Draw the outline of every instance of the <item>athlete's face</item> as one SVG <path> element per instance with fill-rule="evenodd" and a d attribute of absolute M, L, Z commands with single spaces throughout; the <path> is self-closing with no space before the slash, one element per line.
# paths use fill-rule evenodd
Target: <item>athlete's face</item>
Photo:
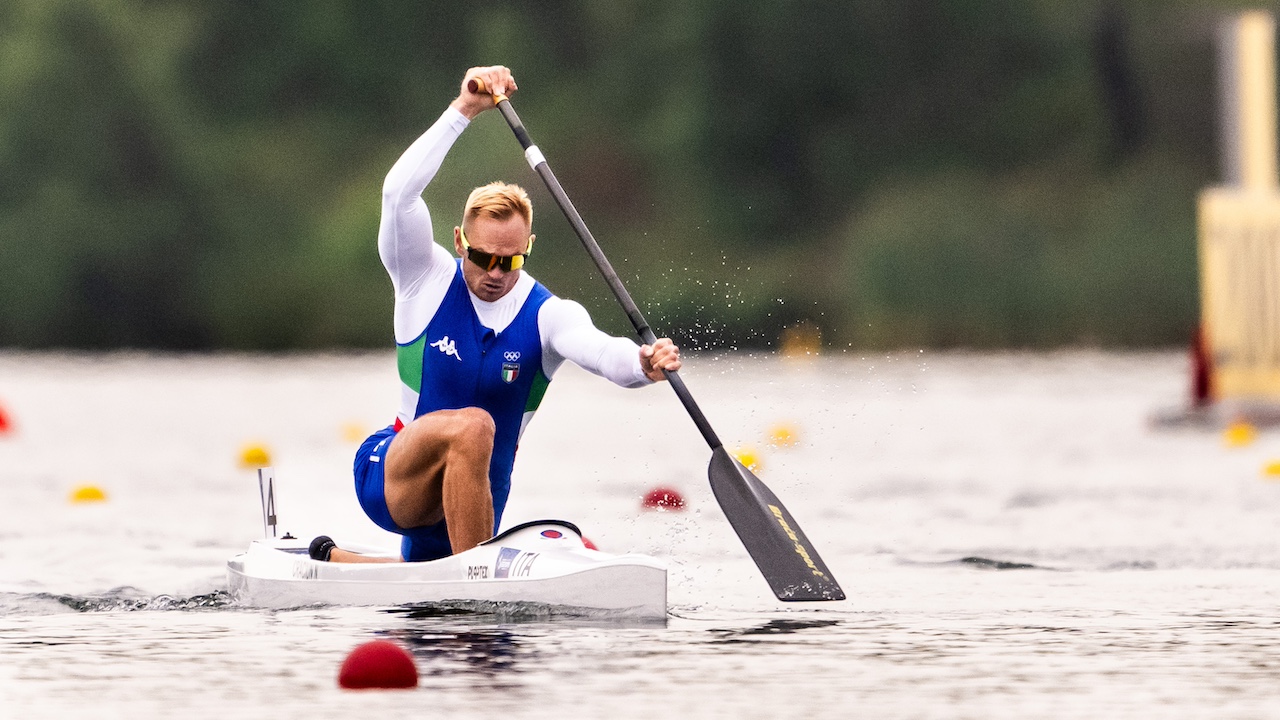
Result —
<path fill-rule="evenodd" d="M 527 253 L 530 242 L 530 228 L 518 214 L 503 220 L 482 217 L 472 219 L 464 232 L 470 248 L 489 254 L 506 257 Z M 487 302 L 492 302 L 506 295 L 514 286 L 520 276 L 521 270 L 505 271 L 496 266 L 488 270 L 467 259 L 467 253 L 462 244 L 462 229 L 455 227 L 455 250 L 463 259 L 462 266 L 465 282 L 473 294 Z"/>

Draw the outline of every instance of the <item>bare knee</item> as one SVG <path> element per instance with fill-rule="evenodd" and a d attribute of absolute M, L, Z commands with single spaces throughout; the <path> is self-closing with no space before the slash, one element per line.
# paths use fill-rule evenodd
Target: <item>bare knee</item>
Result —
<path fill-rule="evenodd" d="M 398 438 L 411 438 L 407 444 L 415 445 L 421 443 L 434 447 L 451 447 L 458 444 L 491 446 L 496 432 L 496 425 L 488 412 L 480 408 L 470 407 L 453 410 L 436 411 L 419 417 L 401 431 Z"/>
<path fill-rule="evenodd" d="M 452 412 L 449 418 L 450 454 L 456 457 L 460 455 L 482 462 L 487 465 L 489 457 L 492 453 L 496 431 L 496 426 L 489 412 L 479 408 L 464 408 Z"/>
<path fill-rule="evenodd" d="M 438 481 L 447 464 L 454 462 L 487 464 L 492 451 L 496 429 L 493 419 L 485 410 L 478 408 L 464 408 L 455 410 L 443 410 L 425 414 L 403 428 L 387 450 L 387 479 L 390 484 L 399 479 Z"/>
<path fill-rule="evenodd" d="M 491 445 L 496 432 L 496 426 L 492 417 L 488 412 L 480 408 L 470 407 L 450 411 L 449 424 L 450 430 L 455 439 L 477 442 Z"/>

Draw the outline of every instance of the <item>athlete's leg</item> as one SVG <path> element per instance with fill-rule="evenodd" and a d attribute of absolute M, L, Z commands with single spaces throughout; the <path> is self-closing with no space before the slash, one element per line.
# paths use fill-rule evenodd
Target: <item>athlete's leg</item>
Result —
<path fill-rule="evenodd" d="M 329 561 L 345 563 L 385 563 L 400 562 L 400 558 L 395 558 L 363 555 L 358 553 L 344 550 L 335 547 L 330 554 Z"/>
<path fill-rule="evenodd" d="M 495 425 L 490 415 L 479 407 L 426 413 L 403 428 L 391 443 L 385 458 L 385 500 L 392 519 L 400 527 L 409 528 L 435 524 L 447 518 L 450 543 L 454 553 L 470 549 L 493 535 L 494 515 L 488 473 L 494 443 Z"/>
<path fill-rule="evenodd" d="M 322 535 L 315 538 L 311 543 L 308 549 L 308 554 L 313 560 L 346 563 L 378 563 L 399 562 L 401 558 L 392 558 L 380 556 L 369 556 L 337 548 L 334 542 L 330 537 Z"/>

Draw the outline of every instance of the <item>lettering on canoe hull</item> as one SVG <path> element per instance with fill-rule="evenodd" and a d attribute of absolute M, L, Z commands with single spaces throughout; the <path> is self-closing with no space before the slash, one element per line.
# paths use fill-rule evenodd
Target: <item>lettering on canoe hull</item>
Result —
<path fill-rule="evenodd" d="M 499 551 L 498 559 L 495 566 L 494 578 L 506 578 L 525 577 L 529 576 L 532 566 L 540 553 L 523 551 L 513 548 L 502 547 Z"/>
<path fill-rule="evenodd" d="M 525 577 L 529 576 L 533 564 L 539 555 L 537 552 L 527 552 L 520 555 L 515 561 L 512 566 L 510 577 Z"/>
<path fill-rule="evenodd" d="M 489 579 L 489 565 L 472 565 L 467 567 L 467 580 Z"/>
<path fill-rule="evenodd" d="M 782 529 L 794 545 L 794 550 L 802 559 L 810 569 L 813 575 L 819 577 L 826 579 L 826 574 L 819 570 L 808 551 L 800 541 L 798 537 L 786 521 L 780 508 L 772 505 L 768 505 Z"/>

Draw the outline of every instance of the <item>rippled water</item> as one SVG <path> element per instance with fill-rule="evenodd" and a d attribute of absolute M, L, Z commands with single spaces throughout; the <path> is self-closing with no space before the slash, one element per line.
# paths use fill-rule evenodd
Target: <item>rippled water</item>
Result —
<path fill-rule="evenodd" d="M 1265 432 L 1249 447 L 1227 448 L 1213 431 L 1153 431 L 1146 419 L 1185 395 L 1185 361 L 1180 355 L 1078 353 L 1043 355 L 901 354 L 788 363 L 772 358 L 694 356 L 683 374 L 718 432 L 730 444 L 752 445 L 764 465 L 758 474 L 786 502 L 850 596 L 841 603 L 789 605 L 776 602 L 716 507 L 704 477 L 709 452 L 669 389 L 624 391 L 570 368 L 560 373 L 523 441 L 507 522 L 550 516 L 574 520 L 602 550 L 650 552 L 669 563 L 671 612 L 666 624 L 621 624 L 521 607 L 317 608 L 272 612 L 235 607 L 225 596 L 224 562 L 261 532 L 255 476 L 236 465 L 245 444 L 263 442 L 275 456 L 283 527 L 301 536 L 326 533 L 387 545 L 394 541 L 364 519 L 354 501 L 348 474 L 357 432 L 387 423 L 396 402 L 394 359 L 389 355 L 295 357 L 0 354 L 0 405 L 16 425 L 0 449 L 0 717 L 343 717 L 385 711 L 393 716 L 762 717 L 1264 717 L 1279 714 L 1280 483 L 1266 481 L 1261 468 L 1280 456 L 1280 436 Z M 412 648 L 422 677 L 416 691 L 348 692 L 336 688 L 337 668 L 351 647 L 378 636 Z M 641 513 L 637 498 L 658 483 L 682 490 L 690 507 L 683 513 Z M 83 483 L 103 488 L 107 503 L 71 504 L 67 495 Z M 793 448 L 768 447 L 767 438 L 781 423 L 793 427 L 800 442 Z"/>

